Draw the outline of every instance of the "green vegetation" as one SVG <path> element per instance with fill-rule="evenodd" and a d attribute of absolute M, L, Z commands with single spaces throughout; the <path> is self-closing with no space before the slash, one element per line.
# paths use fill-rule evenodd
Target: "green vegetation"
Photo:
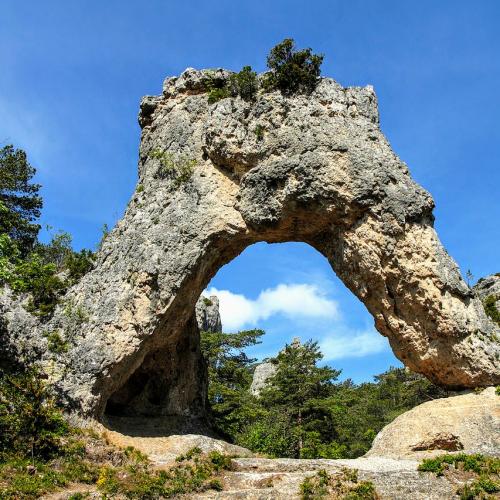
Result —
<path fill-rule="evenodd" d="M 279 91 L 286 96 L 298 93 L 311 93 L 316 87 L 321 71 L 321 65 L 325 56 L 314 54 L 310 48 L 297 50 L 293 39 L 286 39 L 271 49 L 267 59 L 267 65 L 269 69 L 262 81 L 262 88 L 263 92 Z M 208 103 L 212 104 L 229 97 L 239 97 L 247 101 L 255 100 L 259 90 L 259 84 L 257 73 L 249 66 L 245 66 L 240 72 L 232 74 L 228 79 L 216 75 L 214 72 L 207 72 L 204 83 L 206 89 L 208 93 Z"/>
<path fill-rule="evenodd" d="M 36 240 L 40 227 L 36 222 L 39 217 L 43 202 L 39 194 L 40 186 L 31 181 L 37 170 L 31 166 L 24 151 L 14 148 L 11 144 L 0 148 L 0 234 L 6 234 L 16 245 L 21 255 L 26 256 L 31 250 Z"/>
<path fill-rule="evenodd" d="M 221 471 L 230 467 L 230 458 L 215 451 L 203 456 L 199 449 L 195 449 L 178 458 L 175 466 L 167 470 L 152 470 L 147 459 L 141 456 L 125 467 L 115 467 L 109 466 L 101 468 L 96 483 L 100 492 L 106 496 L 122 495 L 128 498 L 142 499 L 147 498 L 168 498 L 189 493 L 205 491 L 209 489 L 222 490 L 222 484 L 218 476 Z"/>
<path fill-rule="evenodd" d="M 256 96 L 258 89 L 257 75 L 250 66 L 245 66 L 242 70 L 237 73 L 232 74 L 228 79 L 221 78 L 212 73 L 206 75 L 204 84 L 208 91 L 208 102 L 212 104 L 222 99 L 229 97 L 240 97 L 245 100 L 253 100 Z"/>
<path fill-rule="evenodd" d="M 253 451 L 273 457 L 308 458 L 354 458 L 362 455 L 369 449 L 376 434 L 388 423 L 400 414 L 423 402 L 449 394 L 425 379 L 402 368 L 393 368 L 375 378 L 375 382 L 356 385 L 352 381 L 336 382 L 341 371 L 319 364 L 322 356 L 316 343 L 310 341 L 303 344 L 295 343 L 286 346 L 276 358 L 269 360 L 276 365 L 276 372 L 257 398 L 249 393 L 255 361 L 245 354 L 245 349 L 260 342 L 263 332 L 258 330 L 233 334 L 202 332 L 202 350 L 209 366 L 209 397 L 214 425 L 226 438 Z"/>
<path fill-rule="evenodd" d="M 31 372 L 20 375 L 14 375 L 0 372 L 0 459 L 13 456 L 19 459 L 47 459 L 55 455 L 63 446 L 61 438 L 68 434 L 68 427 L 57 410 L 53 398 L 47 389 L 45 383 L 37 373 Z"/>
<path fill-rule="evenodd" d="M 265 127 L 259 124 L 255 127 L 254 131 L 257 141 L 261 141 L 264 139 Z"/>
<path fill-rule="evenodd" d="M 375 500 L 379 498 L 375 490 L 373 483 L 368 481 L 362 481 L 358 482 L 358 477 L 357 470 L 347 469 L 343 469 L 340 474 L 330 475 L 324 470 L 318 471 L 316 475 L 305 479 L 300 486 L 301 499 L 306 500 L 317 500 L 329 498 L 341 498 L 347 500 Z"/>
<path fill-rule="evenodd" d="M 28 163 L 25 151 L 15 149 L 11 146 L 5 146 L 0 152 L 0 286 L 8 285 L 16 294 L 28 294 L 27 309 L 45 320 L 51 316 L 60 298 L 67 288 L 75 283 L 92 268 L 94 255 L 91 251 L 84 249 L 77 253 L 71 248 L 72 240 L 70 234 L 58 231 L 47 245 L 36 240 L 41 226 L 36 223 L 43 203 L 39 193 L 40 186 L 31 182 L 36 170 Z"/>
<path fill-rule="evenodd" d="M 257 418 L 261 413 L 260 408 L 255 399 L 247 392 L 252 380 L 251 364 L 256 360 L 247 357 L 243 349 L 256 344 L 264 333 L 260 330 L 251 330 L 231 334 L 212 332 L 202 332 L 201 337 L 201 347 L 208 364 L 209 381 L 208 398 L 211 405 L 211 416 L 214 426 L 229 439 L 235 439 L 246 425 L 248 418 Z"/>
<path fill-rule="evenodd" d="M 55 405 L 53 397 L 38 373 L 30 372 L 20 375 L 12 375 L 1 372 L 0 377 L 0 500 L 34 499 L 72 483 L 94 484 L 105 499 L 118 495 L 137 499 L 174 497 L 182 494 L 213 489 L 219 490 L 223 488 L 219 478 L 221 471 L 230 468 L 230 458 L 217 452 L 203 455 L 199 449 L 194 449 L 177 459 L 177 464 L 169 470 L 158 471 L 152 467 L 145 455 L 130 447 L 122 451 L 111 447 L 92 433 L 70 428 Z"/>
<path fill-rule="evenodd" d="M 213 305 L 212 299 L 211 301 L 208 297 L 203 297 L 203 302 L 205 306 L 209 307 Z"/>
<path fill-rule="evenodd" d="M 197 165 L 197 160 L 183 155 L 175 155 L 170 152 L 158 150 L 152 152 L 152 158 L 155 158 L 159 160 L 160 165 L 157 171 L 157 177 L 164 179 L 169 178 L 173 180 L 175 188 L 189 181 L 196 165 Z"/>
<path fill-rule="evenodd" d="M 58 331 L 51 332 L 47 332 L 44 336 L 47 338 L 49 351 L 59 354 L 64 353 L 68 351 L 69 345 L 67 341 L 63 339 Z"/>
<path fill-rule="evenodd" d="M 270 71 L 266 76 L 263 85 L 266 90 L 278 90 L 287 95 L 295 93 L 311 93 L 316 87 L 321 70 L 320 70 L 324 57 L 323 55 L 313 54 L 311 48 L 297 50 L 293 39 L 285 39 L 271 50 L 267 58 L 267 65 Z"/>
<path fill-rule="evenodd" d="M 499 300 L 499 297 L 495 295 L 491 295 L 485 298 L 483 303 L 486 314 L 496 323 L 500 326 L 500 313 L 496 306 L 496 301 Z"/>
<path fill-rule="evenodd" d="M 421 471 L 434 473 L 438 476 L 444 475 L 452 466 L 455 470 L 467 473 L 473 473 L 474 480 L 466 484 L 456 492 L 462 500 L 482 499 L 489 498 L 489 494 L 500 492 L 500 458 L 486 456 L 479 454 L 468 455 L 463 453 L 454 455 L 448 454 L 429 459 L 424 459 L 417 469 Z"/>
<path fill-rule="evenodd" d="M 257 73 L 252 70 L 251 66 L 244 66 L 241 71 L 230 76 L 228 86 L 229 84 L 229 89 L 232 96 L 239 96 L 245 100 L 252 100 L 255 98 L 258 88 Z"/>

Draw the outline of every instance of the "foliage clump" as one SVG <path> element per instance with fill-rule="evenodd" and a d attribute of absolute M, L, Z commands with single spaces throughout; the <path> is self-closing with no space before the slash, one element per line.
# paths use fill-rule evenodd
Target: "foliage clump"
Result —
<path fill-rule="evenodd" d="M 152 158 L 158 159 L 160 164 L 156 173 L 156 176 L 161 179 L 169 178 L 173 180 L 174 186 L 176 188 L 189 181 L 197 164 L 197 160 L 183 155 L 175 155 L 170 152 L 159 150 L 152 151 Z"/>
<path fill-rule="evenodd" d="M 53 235 L 49 244 L 42 243 L 37 239 L 40 226 L 37 222 L 43 202 L 39 193 L 40 185 L 32 183 L 32 179 L 36 171 L 29 163 L 25 152 L 10 145 L 0 149 L 0 286 L 8 285 L 16 294 L 28 294 L 27 309 L 43 319 L 50 317 L 63 293 L 93 267 L 94 253 L 84 249 L 79 252 L 72 250 L 72 239 L 69 234 L 61 231 Z"/>
<path fill-rule="evenodd" d="M 466 473 L 473 473 L 474 480 L 465 484 L 464 486 L 458 489 L 457 493 L 462 500 L 468 500 L 489 498 L 488 495 L 500 492 L 500 458 L 485 456 L 481 454 L 469 454 L 460 453 L 458 454 L 447 454 L 423 460 L 417 470 L 424 472 L 431 472 L 438 476 L 442 476 L 452 469 Z"/>
<path fill-rule="evenodd" d="M 55 401 L 39 374 L 33 371 L 22 374 L 10 374 L 0 371 L 0 458 L 13 455 L 21 459 L 26 458 L 39 458 L 46 459 L 55 455 L 63 446 L 62 437 L 68 434 L 69 429 L 55 405 Z"/>
<path fill-rule="evenodd" d="M 233 74 L 227 79 L 216 76 L 210 72 L 206 74 L 204 84 L 208 91 L 208 103 L 212 104 L 222 99 L 229 97 L 240 97 L 245 100 L 249 101 L 255 99 L 258 89 L 257 73 L 252 70 L 251 66 L 244 66 L 242 70 Z"/>
<path fill-rule="evenodd" d="M 257 141 L 262 141 L 264 138 L 265 131 L 265 127 L 262 125 L 258 124 L 255 128 L 254 131 Z"/>
<path fill-rule="evenodd" d="M 379 497 L 372 482 L 368 481 L 358 481 L 358 477 L 357 470 L 344 468 L 340 474 L 330 475 L 324 470 L 320 470 L 314 476 L 306 477 L 300 486 L 300 491 L 302 500 L 318 500 L 330 498 L 339 498 L 353 500 L 377 500 Z"/>
<path fill-rule="evenodd" d="M 203 296 L 203 302 L 205 306 L 209 307 L 213 305 L 213 303 L 211 299 L 207 297 Z"/>
<path fill-rule="evenodd" d="M 48 350 L 54 353 L 61 354 L 67 352 L 69 348 L 69 344 L 61 335 L 58 331 L 51 331 L 53 332 L 48 332 L 44 335 L 47 340 Z"/>
<path fill-rule="evenodd" d="M 496 303 L 500 298 L 496 295 L 490 295 L 484 299 L 483 303 L 486 314 L 496 323 L 500 326 L 500 311 L 496 308 Z"/>
<path fill-rule="evenodd" d="M 204 82 L 205 87 L 208 92 L 208 101 L 210 105 L 222 99 L 230 97 L 240 97 L 248 102 L 255 99 L 261 87 L 264 92 L 279 91 L 283 94 L 288 96 L 299 93 L 309 94 L 316 88 L 321 72 L 321 67 L 324 57 L 323 55 L 313 54 L 311 48 L 297 49 L 293 39 L 287 38 L 272 48 L 267 58 L 267 65 L 269 70 L 265 75 L 260 86 L 256 71 L 252 70 L 251 66 L 244 66 L 242 70 L 233 74 L 227 79 L 210 72 L 205 75 Z"/>
<path fill-rule="evenodd" d="M 100 492 L 107 497 L 118 495 L 128 498 L 170 498 L 189 493 L 200 492 L 212 489 L 222 491 L 222 483 L 218 477 L 221 471 L 230 468 L 230 459 L 218 452 L 212 452 L 206 455 L 202 454 L 200 449 L 194 449 L 176 459 L 177 464 L 167 470 L 152 470 L 147 459 L 139 457 L 130 465 L 119 468 L 108 466 L 101 469 L 96 483 Z"/>
<path fill-rule="evenodd" d="M 28 162 L 26 153 L 20 149 L 16 149 L 11 145 L 7 145 L 0 149 L 0 234 L 6 234 L 16 243 L 20 252 L 24 256 L 31 250 L 36 240 L 40 227 L 36 220 L 40 217 L 43 201 L 39 193 L 41 185 L 31 182 L 37 170 Z"/>
<path fill-rule="evenodd" d="M 296 93 L 311 93 L 316 87 L 321 71 L 321 67 L 324 57 L 323 55 L 313 54 L 311 48 L 298 50 L 293 39 L 287 38 L 272 48 L 267 58 L 267 65 L 270 71 L 266 76 L 263 84 L 266 91 L 278 90 L 287 96 Z"/>

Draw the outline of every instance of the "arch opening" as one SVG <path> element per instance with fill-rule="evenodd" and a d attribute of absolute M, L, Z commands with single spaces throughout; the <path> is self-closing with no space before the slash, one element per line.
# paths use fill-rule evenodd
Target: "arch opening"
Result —
<path fill-rule="evenodd" d="M 328 348 L 324 362 L 335 361 L 336 367 L 344 368 L 344 377 L 362 381 L 398 362 L 387 347 L 386 341 L 373 327 L 373 318 L 362 303 L 345 286 L 337 276 L 329 260 L 309 243 L 295 242 L 276 242 L 271 240 L 245 244 L 242 252 L 214 251 L 212 259 L 206 259 L 199 267 L 195 282 L 182 287 L 190 292 L 184 295 L 184 307 L 178 309 L 186 312 L 188 301 L 191 313 L 184 323 L 179 313 L 173 321 L 166 317 L 155 335 L 156 341 L 122 385 L 108 397 L 104 411 L 104 421 L 115 427 L 120 427 L 120 419 L 152 419 L 158 421 L 186 417 L 195 422 L 197 432 L 207 410 L 207 391 L 208 383 L 206 363 L 200 352 L 200 329 L 206 327 L 228 332 L 259 327 L 267 331 L 263 346 L 267 351 L 251 350 L 248 354 L 260 360 L 278 351 L 295 336 L 321 341 L 322 349 Z M 215 318 L 219 312 L 203 306 L 203 296 L 220 295 L 222 323 Z M 372 370 L 368 369 L 361 353 L 374 356 Z M 235 299 L 240 302 L 240 310 L 229 311 Z M 242 313 L 241 307 L 248 309 L 246 317 L 238 321 L 236 317 Z M 368 347 L 360 345 L 360 350 L 355 349 L 356 342 L 372 342 Z M 356 375 L 348 365 L 356 366 L 363 371 Z M 182 425 L 184 429 L 191 427 L 184 418 Z M 347 361 L 339 367 L 339 358 Z M 284 329 L 288 329 L 288 334 L 282 335 Z"/>

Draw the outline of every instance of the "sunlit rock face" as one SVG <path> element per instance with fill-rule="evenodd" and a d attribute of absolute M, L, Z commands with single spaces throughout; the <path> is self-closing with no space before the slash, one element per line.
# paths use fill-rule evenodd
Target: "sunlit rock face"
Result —
<path fill-rule="evenodd" d="M 179 77 L 167 78 L 161 96 L 143 98 L 139 120 L 142 127 L 138 184 L 123 218 L 104 241 L 95 269 L 68 292 L 65 302 L 85 314 L 72 316 L 63 304 L 50 322 L 39 329 L 62 331 L 68 342 L 68 351 L 62 355 L 44 352 L 41 362 L 64 401 L 81 414 L 98 418 L 108 410 L 159 415 L 201 415 L 205 412 L 206 370 L 200 354 L 194 304 L 217 270 L 254 242 L 300 241 L 308 243 L 328 258 L 333 270 L 373 315 L 377 330 L 388 338 L 396 356 L 411 369 L 440 384 L 453 387 L 472 387 L 500 383 L 499 346 L 494 337 L 498 329 L 486 316 L 480 301 L 463 281 L 455 263 L 443 248 L 433 228 L 433 199 L 411 177 L 405 164 L 399 159 L 380 130 L 376 95 L 371 87 L 344 88 L 330 78 L 322 78 L 313 94 L 286 97 L 277 92 L 261 94 L 252 102 L 230 97 L 210 105 L 203 84 L 205 72 L 188 69 Z M 220 69 L 218 76 L 225 79 L 229 73 Z"/>
<path fill-rule="evenodd" d="M 469 454 L 479 453 L 487 455 L 497 456 L 500 452 L 500 397 L 495 394 L 495 388 L 491 387 L 479 392 L 472 392 L 426 402 L 415 407 L 399 416 L 380 431 L 367 455 L 404 459 L 421 459 L 452 451 L 459 451 Z"/>

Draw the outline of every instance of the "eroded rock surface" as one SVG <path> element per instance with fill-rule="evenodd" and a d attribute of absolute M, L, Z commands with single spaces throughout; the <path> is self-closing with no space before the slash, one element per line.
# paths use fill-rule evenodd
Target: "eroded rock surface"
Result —
<path fill-rule="evenodd" d="M 434 400 L 421 404 L 396 418 L 377 435 L 367 456 L 377 456 L 410 459 L 418 459 L 451 451 L 459 451 L 470 454 L 477 453 L 496 456 L 500 456 L 500 396 L 496 395 L 494 386 L 479 393 L 473 392 L 456 396 Z"/>
<path fill-rule="evenodd" d="M 395 460 L 384 458 L 372 457 L 365 458 L 338 460 L 309 460 L 244 458 L 232 460 L 233 470 L 226 473 L 223 478 L 224 489 L 220 492 L 209 491 L 193 495 L 189 498 L 264 500 L 282 500 L 301 499 L 300 486 L 306 477 L 310 477 L 323 470 L 333 477 L 340 478 L 344 468 L 358 471 L 358 481 L 372 481 L 379 498 L 385 500 L 438 500 L 456 498 L 456 490 L 466 482 L 462 478 L 446 477 L 436 477 L 435 474 L 417 472 L 418 462 L 409 460 Z"/>
<path fill-rule="evenodd" d="M 264 362 L 257 365 L 254 372 L 250 389 L 250 393 L 258 397 L 262 389 L 266 386 L 266 381 L 276 373 L 276 366 L 270 362 Z"/>
<path fill-rule="evenodd" d="M 219 299 L 215 296 L 206 297 L 202 295 L 196 305 L 196 317 L 198 326 L 200 331 L 213 332 L 222 332 L 222 326 L 219 308 Z"/>
<path fill-rule="evenodd" d="M 500 382 L 499 346 L 495 334 L 499 329 L 486 317 L 482 304 L 462 280 L 458 268 L 442 246 L 433 228 L 433 201 L 430 194 L 412 180 L 405 164 L 399 159 L 380 130 L 376 95 L 371 87 L 344 88 L 332 79 L 323 78 L 312 95 L 285 97 L 276 92 L 259 95 L 254 103 L 231 97 L 209 105 L 203 82 L 207 74 L 189 68 L 179 77 L 166 79 L 162 95 L 143 99 L 139 120 L 142 127 L 138 186 L 122 219 L 104 241 L 95 269 L 72 288 L 50 322 L 33 330 L 57 331 L 69 344 L 65 355 L 43 352 L 43 366 L 64 401 L 82 415 L 99 418 L 104 414 L 201 415 L 205 412 L 206 370 L 200 354 L 195 305 L 201 293 L 217 270 L 254 242 L 305 241 L 324 255 L 340 278 L 373 315 L 377 330 L 388 338 L 396 356 L 410 368 L 441 384 L 454 387 L 486 386 Z M 9 317 L 3 327 L 7 340 L 17 327 Z M 29 344 L 32 332 L 25 332 L 24 344 Z M 221 69 L 218 76 L 225 79 L 229 73 Z"/>

